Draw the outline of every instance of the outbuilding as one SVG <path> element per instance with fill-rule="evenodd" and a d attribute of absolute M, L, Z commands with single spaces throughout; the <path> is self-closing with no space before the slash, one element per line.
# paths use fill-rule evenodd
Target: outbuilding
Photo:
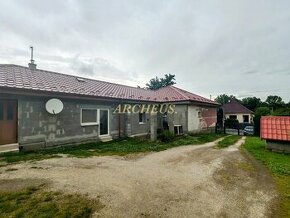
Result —
<path fill-rule="evenodd" d="M 266 140 L 267 144 L 266 145 L 267 149 L 274 151 L 281 152 L 290 153 L 290 116 L 262 116 L 260 122 L 260 137 L 265 140 Z"/>
<path fill-rule="evenodd" d="M 225 104 L 221 107 L 223 111 L 224 119 L 235 119 L 239 121 L 239 123 L 241 123 L 248 124 L 253 123 L 254 112 L 250 110 L 241 104 L 238 100 L 234 99 L 232 99 L 227 103 Z"/>

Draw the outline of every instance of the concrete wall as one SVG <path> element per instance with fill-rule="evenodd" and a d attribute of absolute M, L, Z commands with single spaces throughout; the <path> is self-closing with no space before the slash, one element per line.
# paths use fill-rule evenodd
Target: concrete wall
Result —
<path fill-rule="evenodd" d="M 150 114 L 145 114 L 145 123 L 139 123 L 139 114 L 137 113 L 130 113 L 132 114 L 127 114 L 125 115 L 129 118 L 128 119 L 126 124 L 129 129 L 131 130 L 127 132 L 128 137 L 129 136 L 136 136 L 145 135 L 149 134 L 150 130 Z"/>
<path fill-rule="evenodd" d="M 266 146 L 266 148 L 274 152 L 277 152 L 282 153 L 282 152 L 290 154 L 290 142 L 284 142 L 280 141 L 282 142 L 276 141 L 267 141 Z"/>
<path fill-rule="evenodd" d="M 58 145 L 78 143 L 93 142 L 99 140 L 99 125 L 87 126 L 81 126 L 80 119 L 81 108 L 104 109 L 110 109 L 109 118 L 110 134 L 113 138 L 117 138 L 119 135 L 119 122 L 120 124 L 120 133 L 121 137 L 126 136 L 132 136 L 150 135 L 151 114 L 146 114 L 145 123 L 139 123 L 139 113 L 121 114 L 121 115 L 112 113 L 119 103 L 115 103 L 96 101 L 87 101 L 81 100 L 61 99 L 64 104 L 64 109 L 60 114 L 52 115 L 47 112 L 45 108 L 45 103 L 51 98 L 36 98 L 18 97 L 18 117 L 19 121 L 18 130 L 18 141 L 21 146 L 27 146 L 29 145 L 36 148 L 41 148 Z M 174 125 L 182 125 L 184 133 L 188 131 L 188 105 L 176 105 L 176 113 L 168 116 L 169 127 L 171 131 L 174 131 Z"/>
<path fill-rule="evenodd" d="M 217 115 L 216 108 L 208 107 L 204 107 L 192 105 L 189 105 L 188 108 L 188 131 L 191 132 L 200 132 L 209 128 L 214 128 L 217 121 Z"/>
<path fill-rule="evenodd" d="M 232 115 L 236 115 L 237 117 L 237 121 L 238 119 L 239 123 L 243 123 L 243 115 L 248 115 L 249 117 L 249 123 L 252 123 L 253 121 L 253 115 L 251 114 L 225 114 L 225 118 L 227 119 Z"/>
<path fill-rule="evenodd" d="M 174 125 L 181 125 L 183 126 L 183 130 L 185 133 L 188 132 L 188 106 L 186 105 L 176 105 L 175 109 L 175 113 L 173 114 L 168 114 L 168 120 L 169 130 L 173 132 L 174 132 Z"/>
<path fill-rule="evenodd" d="M 61 99 L 64 104 L 64 109 L 60 114 L 54 115 L 48 113 L 45 108 L 45 104 L 48 98 L 18 98 L 18 141 L 20 145 L 33 144 L 44 147 L 77 142 L 82 142 L 97 141 L 99 137 L 99 125 L 85 126 L 81 126 L 80 115 L 81 117 L 81 108 L 102 109 L 109 109 L 109 132 L 113 137 L 117 137 L 119 133 L 118 129 L 119 129 L 118 115 L 112 113 L 116 105 L 110 103 L 91 101 Z M 121 129 L 121 134 L 124 135 L 124 128 Z"/>
<path fill-rule="evenodd" d="M 95 100 L 72 99 L 66 98 L 59 98 L 64 104 L 64 109 L 60 114 L 54 115 L 48 113 L 45 108 L 46 102 L 54 96 L 46 97 L 20 96 L 6 95 L 7 98 L 18 100 L 18 141 L 19 145 L 27 148 L 36 149 L 59 145 L 73 144 L 77 144 L 89 142 L 94 142 L 99 140 L 99 125 L 85 126 L 81 125 L 81 108 L 104 109 L 109 109 L 109 134 L 114 138 L 119 137 L 119 132 L 121 137 L 130 136 L 149 135 L 152 118 L 150 114 L 146 114 L 146 123 L 139 124 L 139 114 L 114 114 L 113 112 L 120 102 L 114 102 Z M 203 110 L 196 106 L 188 106 L 186 103 L 181 105 L 176 105 L 176 109 L 174 114 L 168 114 L 168 122 L 170 131 L 174 132 L 174 125 L 182 125 L 184 132 L 200 130 L 200 118 L 197 111 L 200 111 L 203 116 Z M 159 127 L 162 126 L 162 120 L 158 114 L 158 119 L 154 120 L 154 125 Z M 199 119 L 199 124 L 197 124 Z"/>

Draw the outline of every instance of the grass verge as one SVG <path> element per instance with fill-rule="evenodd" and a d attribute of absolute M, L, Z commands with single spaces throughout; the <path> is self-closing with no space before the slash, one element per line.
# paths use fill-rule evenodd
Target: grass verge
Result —
<path fill-rule="evenodd" d="M 0 192 L 0 217 L 21 217 L 25 218 L 36 217 L 58 217 L 62 218 L 69 217 L 91 217 L 95 210 L 96 211 L 102 209 L 103 205 L 98 201 L 89 199 L 84 196 L 75 194 L 76 195 L 66 195 L 58 192 L 44 191 L 41 189 L 44 188 L 40 186 L 38 187 L 32 187 L 21 190 L 16 191 Z"/>
<path fill-rule="evenodd" d="M 79 145 L 80 146 L 62 147 L 55 148 L 34 152 L 6 153 L 0 154 L 0 161 L 7 163 L 14 163 L 22 161 L 37 160 L 47 159 L 61 156 L 58 154 L 67 154 L 71 156 L 80 157 L 86 157 L 104 155 L 126 155 L 126 154 L 142 152 L 159 151 L 165 150 L 169 148 L 184 145 L 188 145 L 201 144 L 213 141 L 223 136 L 224 135 L 212 134 L 199 134 L 197 135 L 187 135 L 176 137 L 170 142 L 163 142 L 159 141 L 153 142 L 140 138 L 129 138 L 121 140 L 116 140 L 108 142 L 102 142 Z"/>
<path fill-rule="evenodd" d="M 256 137 L 247 137 L 244 146 L 244 148 L 248 151 L 257 159 L 267 166 L 267 167 L 271 172 L 274 178 L 277 188 L 278 193 L 279 191 L 280 197 L 280 202 L 279 207 L 277 211 L 277 217 L 290 217 L 290 155 L 272 152 L 265 149 L 265 141 L 260 140 L 260 138 Z"/>
<path fill-rule="evenodd" d="M 234 144 L 240 139 L 241 139 L 241 136 L 235 135 L 230 135 L 232 136 L 228 136 L 223 139 L 224 140 L 219 141 L 217 146 L 220 148 L 224 148 Z"/>

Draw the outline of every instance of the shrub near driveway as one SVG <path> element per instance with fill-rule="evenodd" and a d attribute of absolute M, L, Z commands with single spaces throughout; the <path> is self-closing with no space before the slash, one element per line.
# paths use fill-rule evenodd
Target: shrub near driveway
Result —
<path fill-rule="evenodd" d="M 116 140 L 102 143 L 102 142 L 86 144 L 81 145 L 72 147 L 66 147 L 52 148 L 52 149 L 33 152 L 8 153 L 0 154 L 0 161 L 7 163 L 15 163 L 21 161 L 38 160 L 52 158 L 57 157 L 61 157 L 60 154 L 66 154 L 71 156 L 80 157 L 85 157 L 105 155 L 124 155 L 132 153 L 144 152 L 157 151 L 161 151 L 170 148 L 183 145 L 190 145 L 201 144 L 213 141 L 223 136 L 224 135 L 210 134 L 199 134 L 197 135 L 187 135 L 175 137 L 168 142 L 163 142 L 159 141 L 153 142 L 140 138 L 131 138 L 120 140 Z"/>
<path fill-rule="evenodd" d="M 271 172 L 275 180 L 276 185 L 278 191 L 280 195 L 280 204 L 277 210 L 277 217 L 290 217 L 290 155 L 285 154 L 281 153 L 275 153 L 270 151 L 265 148 L 265 141 L 264 141 L 257 137 L 247 137 L 244 146 L 244 148 L 248 151 L 257 159 L 267 166 L 267 167 Z"/>

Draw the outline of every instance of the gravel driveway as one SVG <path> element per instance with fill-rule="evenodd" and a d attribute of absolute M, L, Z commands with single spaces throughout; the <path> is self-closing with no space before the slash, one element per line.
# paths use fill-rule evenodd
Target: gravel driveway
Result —
<path fill-rule="evenodd" d="M 272 179 L 262 167 L 250 158 L 239 149 L 244 140 L 244 138 L 236 144 L 225 149 L 215 149 L 215 142 L 199 145 L 179 147 L 160 152 L 122 157 L 114 156 L 83 158 L 71 158 L 67 157 L 40 161 L 32 163 L 23 163 L 1 168 L 0 179 L 39 179 L 49 182 L 52 189 L 71 193 L 75 192 L 88 194 L 89 196 L 99 198 L 105 206 L 101 211 L 95 214 L 96 217 L 216 217 L 264 217 L 271 216 L 271 210 L 276 198 Z M 6 170 L 11 168 L 15 170 Z"/>

